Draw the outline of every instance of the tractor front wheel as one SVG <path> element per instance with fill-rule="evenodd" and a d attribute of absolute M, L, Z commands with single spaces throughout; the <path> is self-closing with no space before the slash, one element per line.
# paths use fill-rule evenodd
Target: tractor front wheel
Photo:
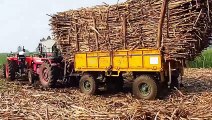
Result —
<path fill-rule="evenodd" d="M 29 69 L 28 72 L 28 79 L 29 85 L 33 85 L 35 82 L 35 76 L 32 69 Z"/>
<path fill-rule="evenodd" d="M 89 74 L 84 74 L 81 78 L 79 84 L 80 89 L 82 93 L 89 95 L 93 95 L 96 94 L 96 93 L 98 89 L 97 81 L 93 75 Z"/>
<path fill-rule="evenodd" d="M 50 88 L 54 87 L 58 79 L 58 71 L 56 66 L 51 66 L 49 63 L 45 62 L 41 65 L 40 70 L 39 76 L 40 80 L 40 81 L 43 87 L 46 88 Z"/>
<path fill-rule="evenodd" d="M 155 80 L 151 77 L 147 75 L 142 75 L 138 77 L 134 80 L 133 85 L 133 93 L 135 96 L 136 97 L 141 99 L 152 100 L 156 98 L 158 91 L 158 86 Z"/>

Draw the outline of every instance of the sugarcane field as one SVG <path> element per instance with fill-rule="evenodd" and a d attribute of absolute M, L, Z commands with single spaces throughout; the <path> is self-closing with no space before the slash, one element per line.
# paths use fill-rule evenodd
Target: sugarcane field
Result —
<path fill-rule="evenodd" d="M 54 0 L 21 0 L 17 1 L 7 0 L 0 0 L 0 65 L 0 120 L 117 120 L 212 120 L 212 0 L 88 0 L 71 1 L 63 0 L 58 1 Z"/>

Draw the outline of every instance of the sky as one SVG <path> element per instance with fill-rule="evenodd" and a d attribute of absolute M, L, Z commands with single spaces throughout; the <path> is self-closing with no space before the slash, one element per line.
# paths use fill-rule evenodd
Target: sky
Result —
<path fill-rule="evenodd" d="M 102 5 L 103 3 L 104 2 L 108 4 L 114 4 L 126 1 L 127 0 L 0 0 L 0 53 L 13 51 L 13 52 L 17 51 L 17 47 L 19 46 L 23 46 L 30 51 L 35 51 L 35 50 L 38 45 L 40 39 L 45 38 L 48 36 L 51 36 L 51 29 L 49 25 L 49 21 L 50 17 L 46 15 L 48 14 L 52 15 L 53 14 L 71 9 L 76 9 L 84 7 L 89 7 L 97 5 Z"/>

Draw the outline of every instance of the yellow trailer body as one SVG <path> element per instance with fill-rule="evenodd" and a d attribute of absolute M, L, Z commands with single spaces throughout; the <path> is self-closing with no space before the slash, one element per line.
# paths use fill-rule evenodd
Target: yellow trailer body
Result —
<path fill-rule="evenodd" d="M 149 72 L 158 72 L 162 71 L 162 56 L 160 50 L 152 49 L 139 49 L 135 50 L 128 50 L 108 51 L 99 51 L 85 52 L 77 53 L 76 52 L 74 61 L 75 67 L 75 71 L 83 71 L 81 72 L 88 71 L 115 71 L 119 72 L 123 71 L 128 72 L 132 71 Z"/>

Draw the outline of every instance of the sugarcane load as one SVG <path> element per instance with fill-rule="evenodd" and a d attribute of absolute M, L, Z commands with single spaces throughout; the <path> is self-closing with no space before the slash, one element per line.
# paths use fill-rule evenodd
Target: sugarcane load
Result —
<path fill-rule="evenodd" d="M 53 34 L 57 40 L 57 42 L 64 54 L 68 47 L 73 53 L 79 51 L 90 51 L 101 50 L 105 51 L 130 49 L 147 48 L 158 48 L 157 44 L 160 35 L 161 37 L 159 49 L 164 47 L 165 57 L 167 60 L 172 59 L 176 60 L 180 59 L 191 60 L 195 58 L 204 49 L 209 45 L 209 40 L 208 38 L 211 34 L 211 10 L 212 2 L 207 0 L 166 0 L 167 4 L 165 10 L 165 15 L 161 16 L 162 6 L 162 0 L 129 0 L 124 3 L 113 5 L 111 6 L 107 5 L 97 6 L 90 8 L 82 8 L 78 10 L 70 10 L 53 15 L 50 21 L 52 26 Z M 160 29 L 159 26 L 161 17 L 164 19 L 161 26 L 162 32 L 158 34 Z"/>

